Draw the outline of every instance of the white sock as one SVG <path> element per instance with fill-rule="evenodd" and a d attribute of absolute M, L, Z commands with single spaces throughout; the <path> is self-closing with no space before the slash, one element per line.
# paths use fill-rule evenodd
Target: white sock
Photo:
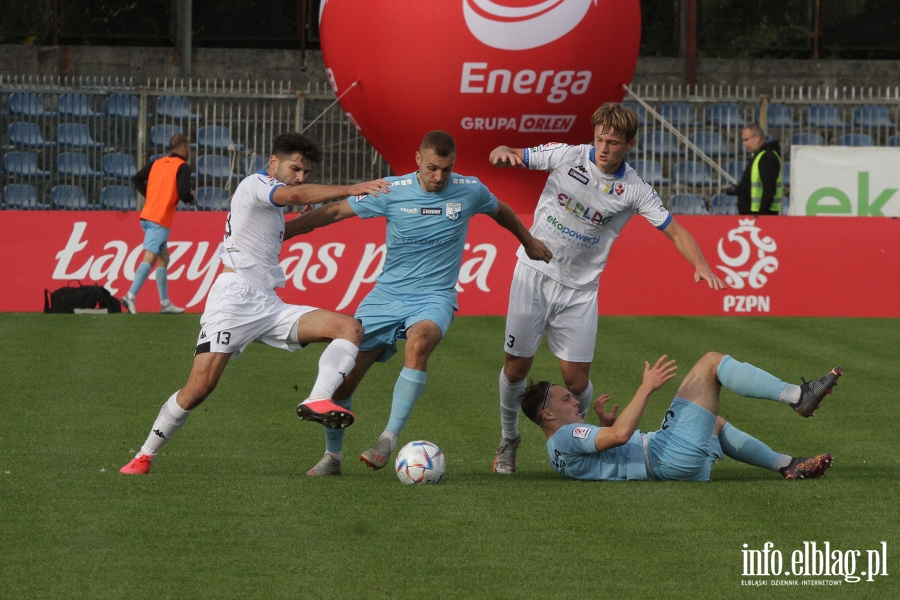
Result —
<path fill-rule="evenodd" d="M 359 350 L 357 346 L 347 340 L 341 339 L 335 339 L 326 348 L 320 357 L 318 375 L 309 397 L 314 400 L 323 399 L 331 399 L 334 391 L 344 380 L 354 366 Z"/>
<path fill-rule="evenodd" d="M 504 439 L 512 440 L 518 437 L 519 433 L 518 427 L 520 407 L 519 397 L 524 391 L 527 383 L 524 379 L 518 382 L 510 383 L 507 379 L 502 368 L 499 379 L 500 403 L 500 416 L 502 435 Z"/>
<path fill-rule="evenodd" d="M 331 457 L 337 461 L 340 462 L 342 461 L 342 453 L 341 451 L 335 452 L 326 451 L 326 455 L 330 456 Z"/>
<path fill-rule="evenodd" d="M 155 456 L 159 450 L 178 430 L 186 421 L 192 411 L 182 409 L 176 402 L 177 391 L 163 405 L 153 426 L 150 434 L 141 449 L 140 453 Z"/>
<path fill-rule="evenodd" d="M 389 439 L 391 446 L 391 452 L 393 452 L 396 446 L 398 439 L 398 434 L 390 431 L 385 430 L 379 437 L 379 441 L 383 439 Z"/>
<path fill-rule="evenodd" d="M 579 403 L 579 413 L 582 418 L 586 415 L 593 399 L 593 383 L 589 380 L 587 387 L 581 394 L 572 396 L 577 399 Z"/>
<path fill-rule="evenodd" d="M 787 383 L 781 391 L 777 401 L 789 404 L 796 404 L 801 399 L 801 387 L 794 384 Z"/>

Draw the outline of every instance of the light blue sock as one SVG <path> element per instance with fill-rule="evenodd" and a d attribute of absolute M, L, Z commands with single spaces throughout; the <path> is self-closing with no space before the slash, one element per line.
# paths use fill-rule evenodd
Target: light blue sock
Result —
<path fill-rule="evenodd" d="M 326 452 L 333 453 L 339 453 L 342 451 L 344 436 L 346 428 L 332 429 L 334 428 L 323 427 L 325 434 L 325 444 Z M 331 400 L 336 404 L 349 411 L 352 407 L 352 395 L 343 400 Z"/>
<path fill-rule="evenodd" d="M 390 417 L 386 430 L 394 433 L 399 436 L 420 396 L 423 392 L 427 376 L 426 372 L 416 370 L 404 367 L 397 380 L 393 393 Z"/>
<path fill-rule="evenodd" d="M 136 270 L 133 282 L 128 294 L 130 297 L 135 297 L 150 274 L 151 268 L 151 264 L 144 262 L 142 262 Z"/>
<path fill-rule="evenodd" d="M 164 305 L 169 303 L 167 288 L 167 267 L 157 267 L 156 272 L 156 281 L 161 303 Z"/>
<path fill-rule="evenodd" d="M 764 443 L 726 422 L 726 424 L 718 436 L 724 454 L 738 461 L 762 468 L 775 471 L 789 464 L 792 457 L 777 453 Z"/>
<path fill-rule="evenodd" d="M 772 375 L 752 365 L 738 361 L 729 356 L 725 356 L 717 367 L 717 376 L 723 386 L 745 397 L 774 400 L 789 403 L 788 399 L 782 397 L 782 392 L 788 384 Z"/>

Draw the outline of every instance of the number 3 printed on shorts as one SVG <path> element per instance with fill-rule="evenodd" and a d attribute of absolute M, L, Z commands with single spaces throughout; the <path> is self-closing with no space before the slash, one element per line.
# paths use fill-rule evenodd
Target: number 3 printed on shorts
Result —
<path fill-rule="evenodd" d="M 509 348 L 513 348 L 515 340 L 515 338 L 513 335 L 509 335 L 508 338 L 506 345 Z"/>
<path fill-rule="evenodd" d="M 230 332 L 225 331 L 223 332 L 217 332 L 217 343 L 223 345 L 229 345 L 231 336 Z"/>

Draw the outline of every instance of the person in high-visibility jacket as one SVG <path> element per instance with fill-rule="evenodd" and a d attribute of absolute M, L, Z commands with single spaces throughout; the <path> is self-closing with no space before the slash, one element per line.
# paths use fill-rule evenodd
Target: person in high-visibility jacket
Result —
<path fill-rule="evenodd" d="M 178 201 L 193 202 L 194 196 L 191 187 L 191 169 L 187 162 L 191 151 L 189 138 L 182 134 L 175 134 L 170 141 L 171 154 L 152 161 L 132 177 L 132 184 L 147 198 L 139 218 L 145 234 L 143 245 L 145 250 L 142 262 L 136 270 L 132 286 L 128 292 L 121 300 L 123 307 L 130 313 L 136 313 L 135 297 L 148 277 L 155 263 L 159 260 L 159 265 L 156 269 L 156 281 L 160 299 L 162 313 L 175 314 L 183 313 L 184 309 L 171 303 L 168 296 L 167 283 L 167 269 L 169 262 L 167 243 Z"/>
<path fill-rule="evenodd" d="M 751 155 L 740 182 L 735 189 L 738 199 L 738 213 L 744 215 L 775 215 L 780 214 L 783 196 L 782 175 L 782 162 L 780 145 L 777 140 L 767 140 L 765 134 L 759 124 L 753 123 L 743 129 L 741 135 L 743 145 Z"/>

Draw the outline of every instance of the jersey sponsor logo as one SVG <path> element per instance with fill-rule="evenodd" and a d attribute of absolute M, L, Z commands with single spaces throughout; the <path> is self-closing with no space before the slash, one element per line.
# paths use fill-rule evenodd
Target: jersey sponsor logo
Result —
<path fill-rule="evenodd" d="M 409 214 L 418 214 L 419 210 L 417 207 L 401 207 L 400 210 L 401 212 Z"/>
<path fill-rule="evenodd" d="M 586 245 L 594 245 L 600 242 L 600 236 L 590 236 L 569 227 L 559 221 L 553 216 L 549 216 L 547 219 L 547 223 L 551 228 L 556 230 L 560 236 L 571 238 L 572 241 Z"/>
<path fill-rule="evenodd" d="M 620 183 L 615 186 L 615 193 L 618 195 L 623 195 L 625 191 L 625 185 Z"/>
<path fill-rule="evenodd" d="M 424 208 L 424 206 L 421 210 L 421 214 L 424 215 L 442 215 L 443 211 L 439 208 Z"/>
<path fill-rule="evenodd" d="M 462 203 L 452 202 L 445 203 L 446 215 L 448 219 L 453 220 L 457 220 L 460 215 L 462 207 Z"/>
<path fill-rule="evenodd" d="M 581 426 L 574 428 L 572 434 L 574 438 L 583 439 L 587 439 L 591 431 L 591 427 L 585 426 Z"/>
<path fill-rule="evenodd" d="M 600 212 L 579 202 L 563 193 L 560 193 L 557 198 L 559 206 L 571 213 L 597 226 L 605 225 L 614 217 L 610 216 L 604 217 Z"/>
<path fill-rule="evenodd" d="M 463 0 L 463 12 L 466 24 L 473 36 L 483 43 L 491 47 L 505 50 L 524 50 L 546 45 L 564 36 L 574 29 L 584 18 L 592 4 L 596 6 L 596 0 L 534 0 L 525 6 L 511 6 L 487 0 Z"/>
<path fill-rule="evenodd" d="M 588 89 L 593 73 L 586 70 L 578 71 L 566 69 L 560 71 L 544 70 L 539 73 L 533 70 L 525 69 L 515 73 L 505 68 L 490 69 L 487 62 L 464 62 L 462 68 L 460 94 L 507 94 L 511 91 L 521 95 L 537 95 L 547 93 L 545 100 L 552 104 L 558 104 L 566 100 L 569 95 L 583 95 Z"/>
<path fill-rule="evenodd" d="M 553 143 L 548 143 L 537 146 L 530 149 L 533 152 L 550 151 L 561 147 L 565 144 L 556 142 L 551 142 Z"/>
<path fill-rule="evenodd" d="M 589 182 L 589 178 L 585 174 L 579 173 L 576 169 L 572 168 L 568 171 L 568 175 L 586 186 Z"/>

